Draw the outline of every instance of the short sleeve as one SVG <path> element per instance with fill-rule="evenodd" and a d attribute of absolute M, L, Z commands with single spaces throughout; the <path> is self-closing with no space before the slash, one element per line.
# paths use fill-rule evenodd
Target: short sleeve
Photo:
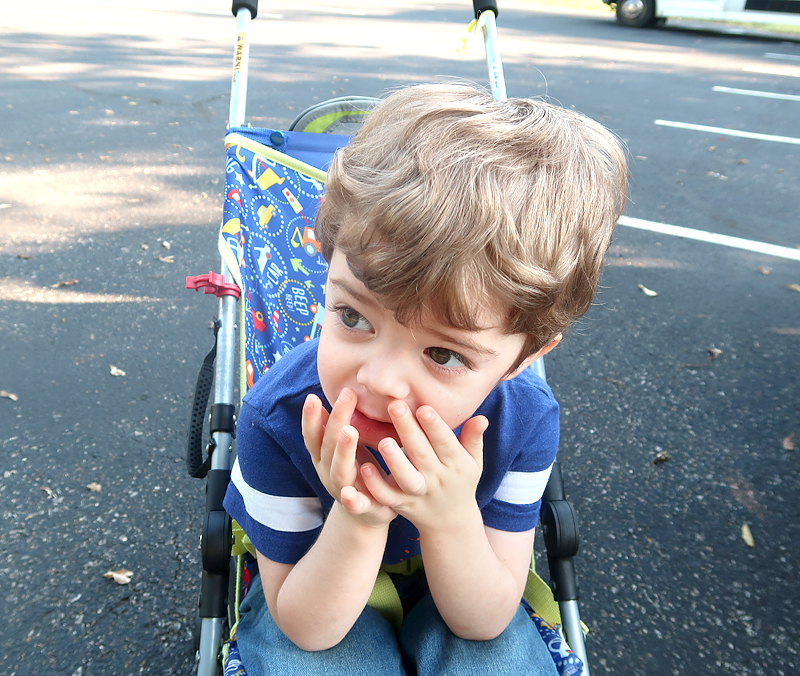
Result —
<path fill-rule="evenodd" d="M 237 421 L 237 457 L 223 504 L 226 510 L 240 525 L 258 551 L 271 560 L 281 563 L 297 563 L 316 540 L 333 500 L 321 484 L 302 439 L 301 428 L 301 410 L 307 392 L 321 393 L 316 375 L 316 349 L 297 347 L 261 378 L 245 397 Z"/>
<path fill-rule="evenodd" d="M 519 532 L 534 529 L 538 522 L 541 500 L 557 453 L 559 440 L 559 407 L 546 383 L 529 371 L 512 381 L 490 401 L 486 402 L 488 410 L 484 413 L 490 420 L 490 426 L 484 437 L 484 474 L 478 488 L 478 501 L 485 525 L 500 530 Z"/>

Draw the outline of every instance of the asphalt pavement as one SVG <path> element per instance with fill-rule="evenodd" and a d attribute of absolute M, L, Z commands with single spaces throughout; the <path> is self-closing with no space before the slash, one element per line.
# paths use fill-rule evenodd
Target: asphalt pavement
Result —
<path fill-rule="evenodd" d="M 800 43 L 782 38 L 712 32 L 682 23 L 647 31 L 617 27 L 611 13 L 589 13 L 517 3 L 501 4 L 500 36 L 509 94 L 545 97 L 602 121 L 627 142 L 631 163 L 631 195 L 627 217 L 782 247 L 776 255 L 619 226 L 596 305 L 547 361 L 548 378 L 563 407 L 561 459 L 581 523 L 582 544 L 577 563 L 593 674 L 775 676 L 800 669 L 800 597 L 796 582 L 800 557 L 798 450 L 800 439 L 800 291 L 798 207 L 800 160 L 798 114 Z M 0 664 L 6 674 L 189 674 L 194 665 L 191 635 L 198 583 L 202 484 L 185 474 L 184 451 L 194 380 L 213 339 L 214 300 L 183 289 L 185 276 L 216 270 L 226 125 L 235 25 L 227 7 L 203 0 L 159 6 L 135 0 L 122 4 L 47 1 L 35 10 L 4 6 L 0 23 L 0 483 L 0 598 L 5 599 Z M 471 17 L 469 3 L 364 3 L 264 4 L 254 24 L 247 117 L 254 126 L 284 127 L 306 105 L 344 94 L 378 95 L 403 84 L 446 78 L 486 81 L 482 46 L 473 40 L 465 57 L 453 55 Z"/>

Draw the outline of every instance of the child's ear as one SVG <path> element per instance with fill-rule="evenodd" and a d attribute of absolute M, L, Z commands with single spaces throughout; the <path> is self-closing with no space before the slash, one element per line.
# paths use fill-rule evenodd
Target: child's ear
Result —
<path fill-rule="evenodd" d="M 541 349 L 525 358 L 521 364 L 510 373 L 504 376 L 503 380 L 509 380 L 514 378 L 524 371 L 527 368 L 537 359 L 545 355 L 558 345 L 562 338 L 562 334 L 558 334 L 551 342 L 541 348 Z"/>

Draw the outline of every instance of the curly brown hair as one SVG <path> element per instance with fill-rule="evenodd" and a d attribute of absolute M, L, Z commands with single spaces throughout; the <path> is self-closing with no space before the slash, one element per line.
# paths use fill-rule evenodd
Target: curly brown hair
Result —
<path fill-rule="evenodd" d="M 600 124 L 576 112 L 538 100 L 518 99 L 499 101 L 474 86 L 458 84 L 416 85 L 393 93 L 379 105 L 349 145 L 338 152 L 328 172 L 325 197 L 316 218 L 315 231 L 327 261 L 336 249 L 344 254 L 353 273 L 405 324 L 412 323 L 431 310 L 443 323 L 463 330 L 478 330 L 486 311 L 506 317 L 506 333 L 528 336 L 517 365 L 558 336 L 591 306 L 615 224 L 626 201 L 627 173 L 625 152 L 619 140 Z"/>

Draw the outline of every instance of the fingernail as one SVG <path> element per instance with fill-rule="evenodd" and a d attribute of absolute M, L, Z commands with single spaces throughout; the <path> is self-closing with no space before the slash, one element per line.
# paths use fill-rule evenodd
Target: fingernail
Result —
<path fill-rule="evenodd" d="M 432 409 L 429 407 L 423 407 L 417 411 L 417 415 L 418 419 L 423 420 L 428 420 L 432 419 L 433 415 Z"/>
<path fill-rule="evenodd" d="M 400 401 L 396 401 L 389 405 L 389 412 L 396 417 L 404 416 L 407 410 L 407 407 L 404 402 Z"/>
<path fill-rule="evenodd" d="M 348 389 L 343 389 L 340 393 L 338 400 L 340 403 L 345 404 L 349 402 L 351 397 L 350 392 Z"/>

